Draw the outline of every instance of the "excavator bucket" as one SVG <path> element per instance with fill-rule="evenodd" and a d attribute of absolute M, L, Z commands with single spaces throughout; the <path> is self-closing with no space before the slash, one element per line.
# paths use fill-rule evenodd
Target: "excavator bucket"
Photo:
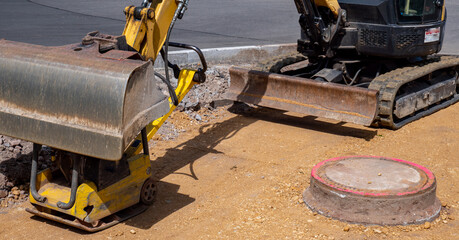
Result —
<path fill-rule="evenodd" d="M 50 47 L 0 40 L 0 134 L 9 136 L 88 156 L 109 160 L 119 160 L 130 143 L 148 123 L 160 117 L 169 111 L 169 101 L 157 86 L 151 61 L 140 61 L 136 52 L 105 49 L 103 54 L 99 42 L 85 45 L 79 44 L 56 47 Z"/>
<path fill-rule="evenodd" d="M 263 72 L 233 67 L 229 69 L 231 81 L 230 89 L 227 94 L 227 98 L 231 100 L 249 103 L 271 108 L 301 113 L 326 118 L 368 126 L 372 123 L 377 113 L 378 92 L 374 90 L 342 85 L 326 82 L 320 82 L 315 80 Z"/>

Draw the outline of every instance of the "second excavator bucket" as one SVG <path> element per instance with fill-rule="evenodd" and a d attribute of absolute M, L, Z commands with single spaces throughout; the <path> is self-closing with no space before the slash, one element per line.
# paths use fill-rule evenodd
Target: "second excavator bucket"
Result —
<path fill-rule="evenodd" d="M 0 134 L 9 136 L 88 156 L 109 160 L 119 160 L 130 143 L 148 123 L 160 117 L 169 111 L 169 100 L 160 90 L 155 80 L 152 62 L 137 60 L 139 56 L 136 52 L 104 49 L 102 54 L 100 44 L 96 42 L 84 45 L 79 44 L 56 47 L 50 47 L 0 40 Z"/>
<path fill-rule="evenodd" d="M 368 126 L 372 123 L 377 113 L 378 92 L 374 90 L 342 85 L 326 82 L 320 82 L 315 80 L 270 73 L 233 67 L 229 69 L 231 81 L 230 89 L 227 94 L 227 98 L 231 100 L 254 104 L 266 107 L 300 113 Z"/>

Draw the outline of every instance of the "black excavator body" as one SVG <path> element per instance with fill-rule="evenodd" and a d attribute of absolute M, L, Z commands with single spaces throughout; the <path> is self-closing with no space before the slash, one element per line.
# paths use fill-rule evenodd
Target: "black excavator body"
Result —
<path fill-rule="evenodd" d="M 228 99 L 289 111 L 293 111 L 352 123 L 398 129 L 406 124 L 459 101 L 459 56 L 439 56 L 445 34 L 446 12 L 444 0 L 293 0 L 300 15 L 301 36 L 297 45 L 298 55 L 281 59 L 269 68 L 269 73 L 238 69 L 230 69 L 231 85 Z M 338 95 L 331 89 L 341 89 Z M 315 85 L 311 80 L 320 83 Z"/>

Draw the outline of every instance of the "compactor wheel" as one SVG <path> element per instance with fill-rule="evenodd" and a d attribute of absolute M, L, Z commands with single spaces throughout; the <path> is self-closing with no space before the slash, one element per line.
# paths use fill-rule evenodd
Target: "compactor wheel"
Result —
<path fill-rule="evenodd" d="M 140 197 L 140 201 L 144 204 L 148 205 L 152 205 L 156 199 L 157 189 L 156 184 L 154 180 L 150 178 L 148 178 L 144 183 L 142 187 Z"/>

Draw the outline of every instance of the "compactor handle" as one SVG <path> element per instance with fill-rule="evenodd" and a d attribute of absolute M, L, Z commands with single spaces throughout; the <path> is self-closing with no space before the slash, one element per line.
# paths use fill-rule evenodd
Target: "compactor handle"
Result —
<path fill-rule="evenodd" d="M 39 144 L 34 143 L 33 146 L 33 154 L 31 170 L 30 189 L 31 194 L 34 199 L 39 202 L 44 202 L 46 201 L 46 197 L 40 195 L 37 190 L 36 187 L 37 174 L 38 168 L 37 170 L 39 151 L 40 151 L 42 146 Z"/>
<path fill-rule="evenodd" d="M 62 209 L 68 209 L 72 208 L 75 203 L 76 199 L 76 195 L 78 186 L 78 179 L 79 171 L 78 173 L 79 161 L 79 157 L 74 155 L 73 160 L 72 176 L 71 181 L 71 193 L 69 202 L 66 203 L 61 201 L 57 202 L 57 207 L 61 208 Z"/>

